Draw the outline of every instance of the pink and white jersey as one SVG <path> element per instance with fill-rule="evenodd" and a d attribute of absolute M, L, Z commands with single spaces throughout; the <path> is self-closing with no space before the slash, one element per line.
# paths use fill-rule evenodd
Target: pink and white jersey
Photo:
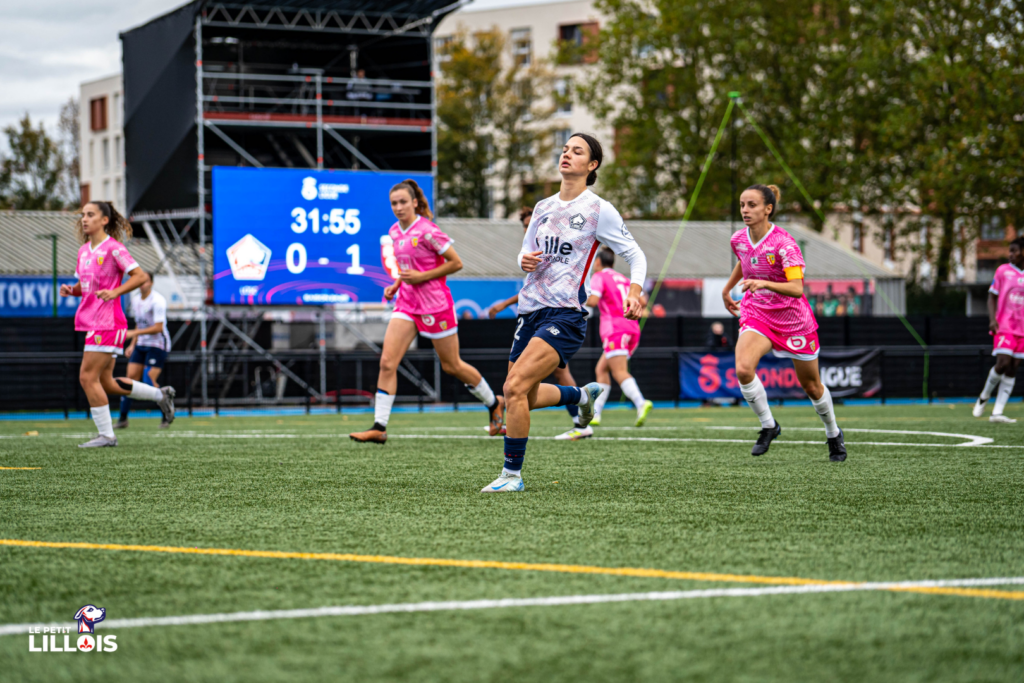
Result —
<path fill-rule="evenodd" d="M 118 298 L 105 303 L 95 295 L 97 291 L 117 289 L 121 284 L 125 274 L 138 267 L 136 263 L 124 245 L 108 236 L 104 241 L 94 249 L 88 241 L 79 248 L 75 277 L 81 282 L 82 298 L 75 317 L 75 329 L 79 331 L 118 330 L 127 328 L 127 321 Z"/>
<path fill-rule="evenodd" d="M 600 327 L 599 332 L 602 339 L 618 332 L 632 333 L 639 335 L 639 321 L 629 320 L 624 317 L 624 302 L 630 286 L 630 279 L 610 268 L 605 268 L 591 275 L 590 284 L 591 293 L 600 297 L 598 305 L 600 316 Z"/>
<path fill-rule="evenodd" d="M 998 266 L 989 291 L 997 296 L 996 321 L 999 327 L 999 331 L 1019 337 L 1024 335 L 1024 271 L 1009 263 Z"/>
<path fill-rule="evenodd" d="M 557 194 L 541 201 L 536 205 L 520 251 L 519 264 L 525 254 L 542 250 L 541 261 L 536 270 L 528 274 L 519 295 L 519 314 L 523 315 L 545 308 L 564 308 L 581 310 L 589 295 L 586 282 L 598 245 L 602 242 L 627 261 L 631 268 L 630 281 L 642 285 L 646 274 L 646 259 L 617 210 L 609 203 L 587 189 L 572 201 L 562 201 Z"/>
<path fill-rule="evenodd" d="M 442 255 L 454 241 L 436 225 L 421 215 L 407 230 L 403 231 L 399 223 L 395 223 L 389 230 L 389 235 L 392 240 L 396 259 L 399 269 L 410 269 L 423 272 L 437 268 L 445 262 Z M 429 314 L 445 310 L 452 305 L 452 298 L 444 276 L 430 281 L 415 285 L 401 283 L 397 297 L 396 308 L 408 313 L 419 314 Z"/>
<path fill-rule="evenodd" d="M 788 281 L 786 270 L 799 267 L 801 278 L 805 263 L 799 247 L 793 237 L 783 229 L 773 224 L 766 235 L 756 244 L 752 243 L 748 228 L 736 232 L 731 239 L 731 247 L 741 265 L 743 278 L 783 283 Z M 784 336 L 804 333 L 816 330 L 818 326 L 812 310 L 805 296 L 794 298 L 763 289 L 756 292 L 746 292 L 741 302 L 741 318 L 761 321 L 774 331 Z"/>

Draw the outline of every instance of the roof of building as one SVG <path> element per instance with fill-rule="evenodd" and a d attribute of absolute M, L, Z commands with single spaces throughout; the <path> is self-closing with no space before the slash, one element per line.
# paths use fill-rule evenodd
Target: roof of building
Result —
<path fill-rule="evenodd" d="M 519 221 L 505 220 L 437 218 L 438 225 L 455 240 L 455 246 L 465 266 L 456 277 L 522 277 L 515 261 L 524 235 Z M 666 275 L 675 278 L 729 277 L 733 266 L 729 241 L 733 231 L 729 222 L 700 222 L 686 223 Z M 899 278 L 896 273 L 876 265 L 813 231 L 795 224 L 787 224 L 782 226 L 794 236 L 804 253 L 808 279 L 856 278 Z M 680 225 L 679 221 L 651 221 L 635 220 L 628 222 L 629 229 L 647 255 L 649 275 L 653 277 L 660 273 Z M 617 263 L 617 269 L 624 270 L 625 264 Z"/>
<path fill-rule="evenodd" d="M 5 211 L 0 211 L 0 244 L 6 245 L 6 249 L 0 249 L 0 275 L 27 275 L 50 274 L 52 270 L 52 250 L 51 241 L 42 237 L 51 234 L 58 234 L 57 263 L 58 274 L 71 275 L 75 272 L 77 253 L 80 245 L 75 238 L 75 224 L 78 213 L 49 211 Z M 138 264 L 148 271 L 154 270 L 161 262 L 152 244 L 147 239 L 131 239 L 125 243 Z M 191 252 L 175 253 L 192 270 L 197 265 Z M 141 227 L 136 223 L 136 228 L 142 233 Z"/>

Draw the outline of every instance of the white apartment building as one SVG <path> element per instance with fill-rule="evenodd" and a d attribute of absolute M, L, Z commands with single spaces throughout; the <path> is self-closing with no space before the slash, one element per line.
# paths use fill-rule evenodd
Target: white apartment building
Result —
<path fill-rule="evenodd" d="M 124 111 L 123 81 L 121 73 L 82 83 L 80 87 L 80 178 L 82 203 L 92 200 L 112 201 L 120 212 L 125 210 L 124 137 L 123 133 Z"/>
<path fill-rule="evenodd" d="M 550 184 L 554 193 L 560 178 L 557 169 L 556 156 L 572 132 L 579 131 L 594 133 L 603 143 L 606 164 L 610 162 L 614 145 L 611 127 L 601 125 L 585 105 L 572 96 L 575 85 L 596 60 L 596 56 L 583 58 L 580 64 L 556 65 L 556 46 L 559 41 L 573 41 L 583 46 L 591 35 L 595 37 L 603 19 L 590 0 L 566 0 L 535 4 L 477 9 L 471 4 L 445 17 L 434 31 L 435 54 L 442 54 L 444 45 L 456 33 L 463 31 L 470 35 L 495 28 L 507 35 L 511 51 L 510 58 L 529 65 L 534 60 L 545 60 L 556 74 L 555 89 L 559 96 L 559 104 L 552 119 L 545 123 L 555 128 L 549 177 L 536 178 L 535 183 Z M 497 208 L 493 217 L 500 217 L 501 209 Z"/>

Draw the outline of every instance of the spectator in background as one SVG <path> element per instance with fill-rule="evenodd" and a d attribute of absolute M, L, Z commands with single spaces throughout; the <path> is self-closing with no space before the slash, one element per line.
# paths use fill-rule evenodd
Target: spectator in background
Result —
<path fill-rule="evenodd" d="M 707 334 L 705 345 L 711 349 L 722 349 L 732 347 L 732 342 L 730 338 L 726 333 L 722 322 L 717 321 L 712 323 Z"/>

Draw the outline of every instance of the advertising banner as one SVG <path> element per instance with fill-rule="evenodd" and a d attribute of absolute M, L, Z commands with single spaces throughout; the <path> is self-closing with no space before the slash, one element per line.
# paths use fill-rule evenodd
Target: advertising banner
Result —
<path fill-rule="evenodd" d="M 880 351 L 862 349 L 822 350 L 819 356 L 819 369 L 823 383 L 828 387 L 833 397 L 874 397 L 882 388 Z M 682 353 L 679 358 L 681 399 L 700 400 L 719 398 L 742 398 L 735 371 L 735 359 L 732 351 L 710 351 L 703 353 Z M 807 398 L 797 379 L 792 360 L 768 354 L 762 358 L 758 366 L 757 373 L 765 387 L 769 398 Z"/>
<path fill-rule="evenodd" d="M 53 282 L 51 276 L 0 276 L 0 317 L 53 317 Z M 58 317 L 74 317 L 80 301 L 79 297 L 58 298 Z M 77 282 L 77 278 L 66 276 L 58 276 L 58 287 L 65 284 L 73 285 Z"/>
<path fill-rule="evenodd" d="M 381 301 L 384 287 L 394 281 L 381 264 L 381 240 L 395 221 L 389 202 L 389 190 L 394 184 L 411 177 L 421 186 L 427 198 L 433 196 L 432 177 L 428 174 L 229 167 L 213 168 L 214 302 L 220 304 L 302 305 L 342 304 Z"/>

